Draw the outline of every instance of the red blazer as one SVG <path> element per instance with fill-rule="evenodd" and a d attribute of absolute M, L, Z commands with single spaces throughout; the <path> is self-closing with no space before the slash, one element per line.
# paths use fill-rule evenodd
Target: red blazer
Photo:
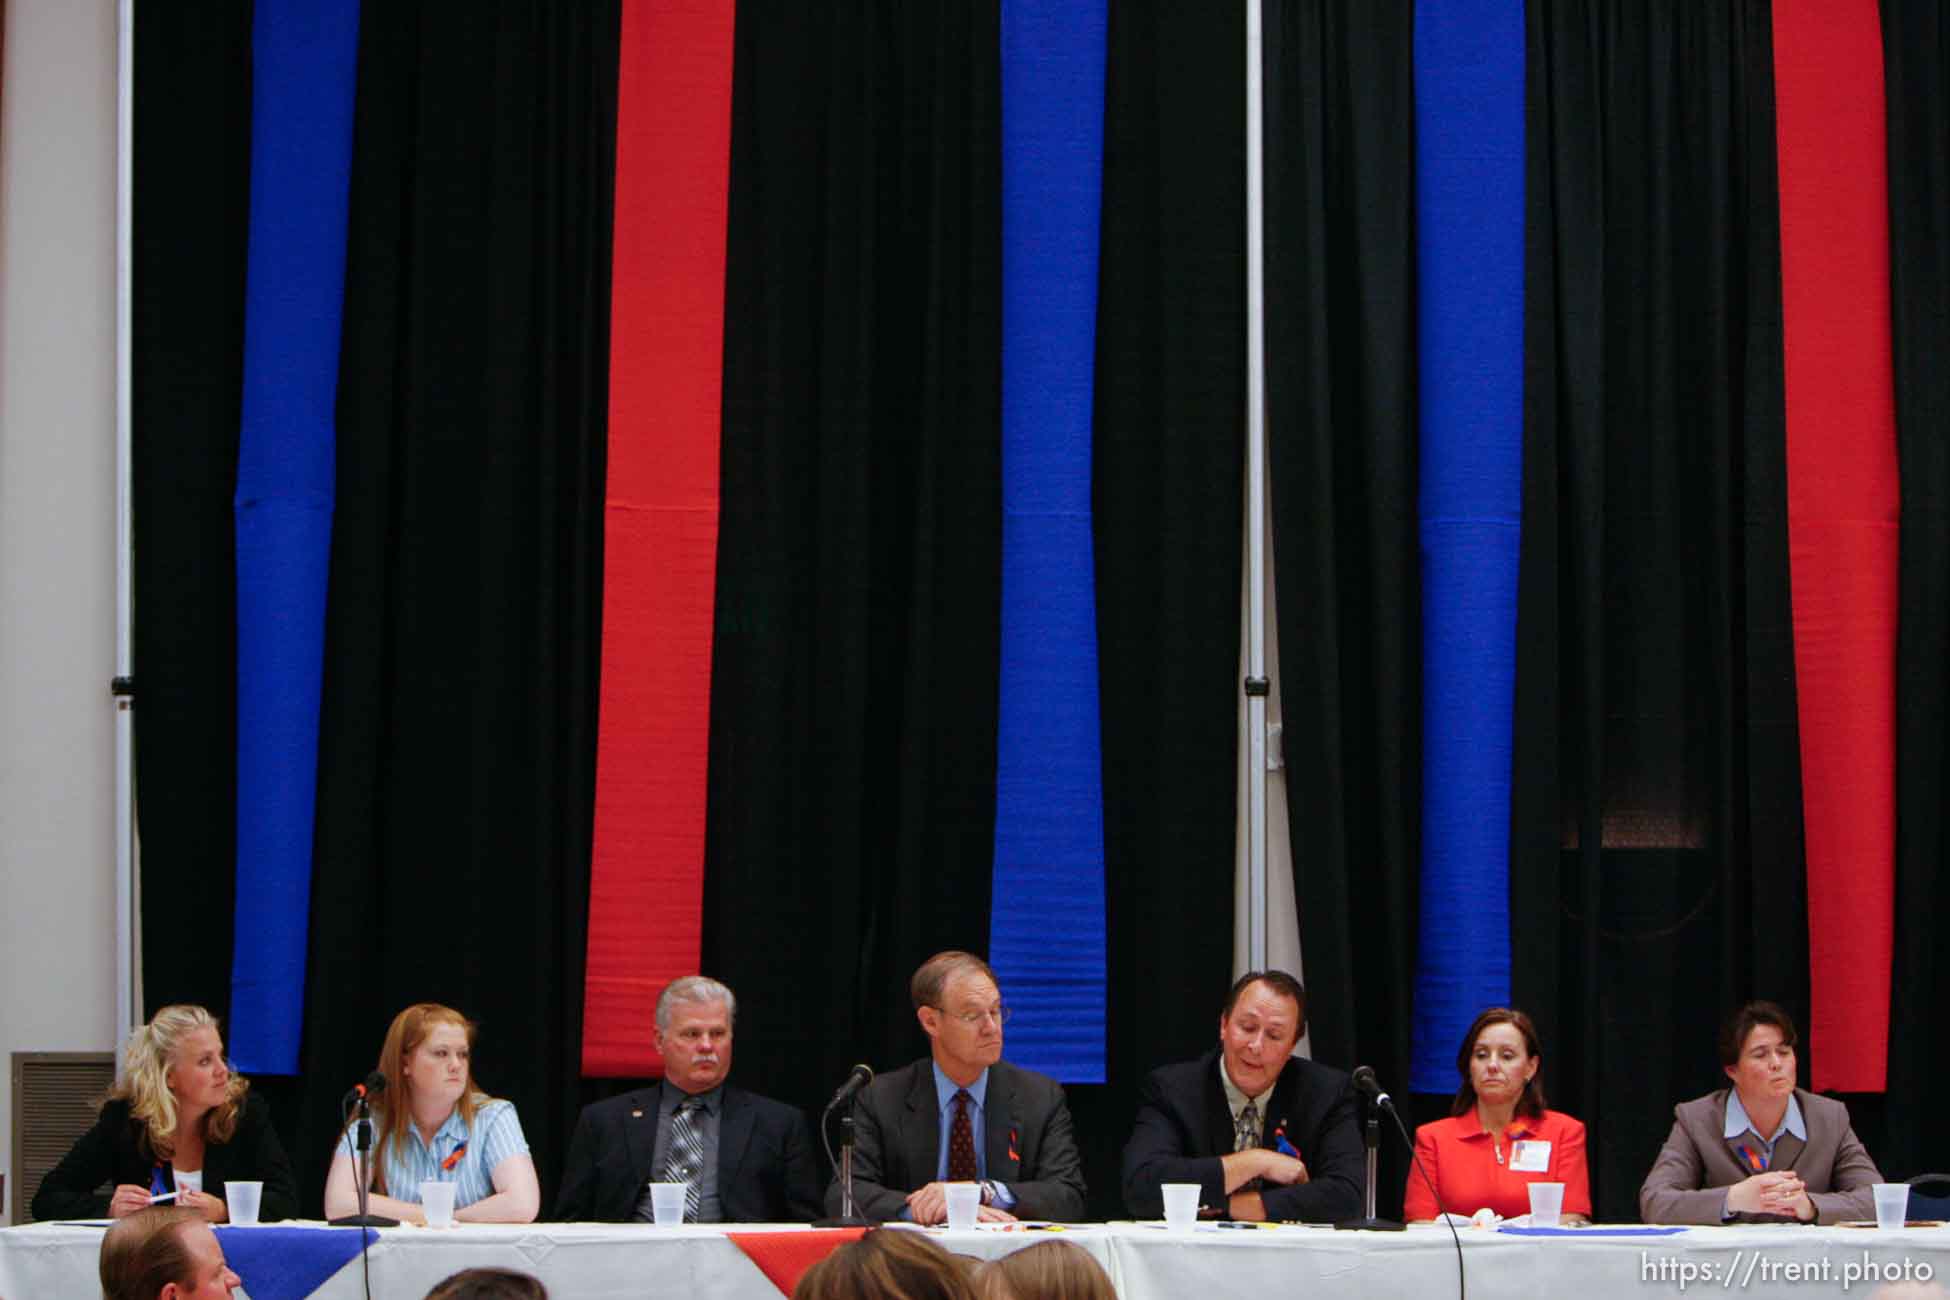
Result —
<path fill-rule="evenodd" d="M 1585 1155 L 1586 1131 L 1581 1121 L 1549 1109 L 1537 1120 L 1516 1116 L 1503 1139 L 1504 1164 L 1497 1163 L 1491 1138 L 1473 1112 L 1423 1125 L 1417 1131 L 1416 1149 L 1419 1163 L 1439 1188 L 1445 1208 L 1465 1217 L 1486 1206 L 1505 1218 L 1529 1213 L 1528 1184 L 1534 1181 L 1558 1181 L 1565 1184 L 1561 1214 L 1592 1214 Z M 1405 1195 L 1404 1218 L 1411 1221 L 1433 1219 L 1438 1213 L 1436 1201 L 1421 1173 L 1411 1166 Z M 1551 1145 L 1547 1170 L 1520 1173 L 1511 1169 L 1512 1143 L 1518 1139 L 1549 1141 Z"/>

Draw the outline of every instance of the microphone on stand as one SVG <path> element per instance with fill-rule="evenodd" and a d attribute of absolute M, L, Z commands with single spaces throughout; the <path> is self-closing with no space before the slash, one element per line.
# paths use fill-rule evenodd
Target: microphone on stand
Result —
<path fill-rule="evenodd" d="M 828 1110 L 850 1100 L 859 1091 L 872 1081 L 874 1073 L 870 1067 L 863 1063 L 854 1066 L 846 1081 L 838 1088 L 827 1105 Z"/>
<path fill-rule="evenodd" d="M 354 1085 L 345 1095 L 341 1102 L 342 1108 L 349 1108 L 356 1102 L 360 1102 L 385 1090 L 388 1085 L 387 1077 L 380 1071 L 374 1070 L 360 1083 Z"/>
<path fill-rule="evenodd" d="M 1359 1066 L 1352 1073 L 1351 1082 L 1357 1092 L 1368 1098 L 1367 1116 L 1364 1128 L 1366 1167 L 1364 1214 L 1361 1218 L 1336 1222 L 1336 1229 L 1382 1231 L 1404 1231 L 1403 1223 L 1377 1218 L 1377 1199 L 1379 1116 L 1383 1109 L 1394 1115 L 1399 1126 L 1400 1120 L 1390 1097 L 1380 1086 L 1376 1074 L 1370 1066 Z"/>
<path fill-rule="evenodd" d="M 1409 1153 L 1412 1176 L 1418 1173 L 1429 1188 L 1435 1201 L 1440 1220 L 1449 1226 L 1457 1258 L 1459 1293 L 1467 1294 L 1460 1240 L 1453 1217 L 1444 1204 L 1439 1190 L 1419 1160 L 1415 1145 L 1389 1094 L 1381 1089 L 1376 1074 L 1369 1066 L 1359 1066 L 1352 1073 L 1352 1086 L 1370 1100 L 1366 1127 L 1367 1161 L 1366 1219 L 1335 1224 L 1336 1228 L 1371 1228 L 1381 1230 L 1403 1230 L 1403 1224 L 1375 1220 L 1376 1170 L 1378 1131 L 1377 1113 L 1384 1110 L 1391 1115 Z"/>
<path fill-rule="evenodd" d="M 841 1140 L 839 1158 L 835 1161 L 837 1178 L 841 1194 L 839 1216 L 816 1220 L 814 1227 L 848 1227 L 869 1225 L 870 1221 L 857 1214 L 853 1197 L 852 1168 L 854 1133 L 853 1102 L 859 1092 L 873 1080 L 875 1074 L 870 1067 L 863 1063 L 855 1065 L 847 1078 L 838 1088 L 822 1113 L 820 1126 L 822 1141 L 827 1141 L 827 1119 L 835 1109 L 844 1105 L 846 1109 L 841 1116 Z M 829 1143 L 826 1153 L 832 1161 L 832 1150 Z"/>
<path fill-rule="evenodd" d="M 398 1226 L 398 1220 L 369 1214 L 372 1136 L 369 1099 L 387 1088 L 388 1080 L 382 1072 L 374 1069 L 365 1079 L 348 1090 L 341 1102 L 342 1116 L 356 1108 L 356 1122 L 352 1125 L 354 1141 L 352 1164 L 358 1199 L 358 1213 L 329 1220 L 333 1226 L 387 1227 Z"/>

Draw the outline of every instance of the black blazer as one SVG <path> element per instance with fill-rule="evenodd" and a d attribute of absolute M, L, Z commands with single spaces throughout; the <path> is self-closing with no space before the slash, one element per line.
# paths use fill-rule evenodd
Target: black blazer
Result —
<path fill-rule="evenodd" d="M 716 1185 L 725 1222 L 807 1222 L 819 1216 L 819 1176 L 812 1152 L 810 1129 L 804 1113 L 789 1105 L 727 1085 L 723 1086 Z M 582 1110 L 572 1138 L 554 1216 L 557 1221 L 630 1222 L 646 1184 L 653 1176 L 661 1086 L 655 1086 L 589 1105 Z"/>
<path fill-rule="evenodd" d="M 104 1183 L 149 1186 L 156 1158 L 145 1149 L 142 1125 L 131 1118 L 129 1102 L 115 1099 L 105 1104 L 96 1123 L 45 1178 L 32 1201 L 32 1214 L 37 1221 L 104 1218 L 111 1196 L 95 1193 Z M 235 1131 L 227 1143 L 206 1143 L 202 1190 L 222 1198 L 227 1181 L 263 1181 L 260 1220 L 266 1222 L 295 1218 L 298 1213 L 297 1189 L 290 1162 L 272 1125 L 269 1105 L 259 1094 L 248 1094 Z M 165 1162 L 164 1179 L 174 1189 L 173 1173 Z"/>
<path fill-rule="evenodd" d="M 990 1069 L 983 1106 L 986 1177 L 1006 1184 L 1017 1199 L 1011 1213 L 1023 1219 L 1075 1221 L 1083 1217 L 1086 1191 L 1078 1149 L 1062 1088 L 1051 1078 L 998 1061 Z M 855 1113 L 854 1194 L 857 1214 L 876 1221 L 898 1219 L 910 1192 L 938 1179 L 940 1110 L 930 1057 L 880 1076 L 860 1094 Z M 828 1213 L 839 1213 L 840 1193 L 836 1179 L 826 1191 Z"/>
<path fill-rule="evenodd" d="M 1228 1208 L 1220 1157 L 1233 1151 L 1235 1130 L 1218 1067 L 1220 1052 L 1216 1047 L 1199 1059 L 1154 1069 L 1142 1084 L 1134 1129 L 1123 1154 L 1123 1193 L 1128 1212 L 1141 1219 L 1162 1217 L 1162 1184 L 1169 1182 L 1201 1183 L 1200 1208 Z M 1307 1167 L 1309 1182 L 1294 1186 L 1261 1188 L 1267 1217 L 1277 1221 L 1333 1222 L 1360 1216 L 1364 1197 L 1365 1156 L 1356 1121 L 1356 1106 L 1348 1073 L 1294 1057 L 1284 1066 L 1269 1101 L 1261 1145 L 1271 1148 L 1281 1127 Z"/>

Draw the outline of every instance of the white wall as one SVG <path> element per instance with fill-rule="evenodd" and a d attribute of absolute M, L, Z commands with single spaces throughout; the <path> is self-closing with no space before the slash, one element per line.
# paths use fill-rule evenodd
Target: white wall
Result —
<path fill-rule="evenodd" d="M 0 1170 L 12 1170 L 12 1098 L 7 1055 L 16 1050 L 101 1050 L 115 1045 L 113 714 L 107 685 L 114 672 L 117 0 L 0 0 L 6 11 L 0 82 Z M 12 1223 L 11 1185 L 0 1223 Z"/>

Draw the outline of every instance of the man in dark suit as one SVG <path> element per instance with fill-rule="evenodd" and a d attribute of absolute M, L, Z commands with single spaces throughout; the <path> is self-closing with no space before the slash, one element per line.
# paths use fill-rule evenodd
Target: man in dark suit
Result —
<path fill-rule="evenodd" d="M 798 1109 L 726 1084 L 732 1058 L 735 997 L 723 984 L 699 975 L 675 979 L 658 998 L 654 1039 L 665 1064 L 662 1084 L 590 1105 L 583 1110 L 573 1136 L 554 1217 L 560 1221 L 650 1221 L 650 1182 L 686 1182 L 686 1222 L 789 1222 L 810 1220 L 818 1215 L 818 1176 L 806 1117 Z"/>
<path fill-rule="evenodd" d="M 978 956 L 951 950 L 928 959 L 914 975 L 909 988 L 920 1024 L 930 1040 L 931 1056 L 880 1076 L 861 1093 L 856 1110 L 853 1189 L 857 1214 L 876 1221 L 907 1219 L 927 1225 L 946 1221 L 945 1182 L 974 1180 L 982 1185 L 981 1219 L 1077 1220 L 1083 1213 L 1086 1188 L 1063 1090 L 1053 1079 L 1002 1062 L 1003 1025 L 1008 1018 L 993 971 Z M 839 1214 L 840 1190 L 836 1181 L 827 1191 L 828 1213 Z"/>
<path fill-rule="evenodd" d="M 1330 1222 L 1359 1217 L 1363 1203 L 1365 1155 L 1358 1129 L 1349 1075 L 1290 1055 L 1305 1026 L 1305 992 L 1285 971 L 1250 972 L 1234 984 L 1219 1020 L 1219 1045 L 1199 1059 L 1155 1069 L 1142 1084 L 1135 1126 L 1123 1155 L 1123 1193 L 1132 1216 L 1152 1220 L 1162 1216 L 1162 1184 L 1199 1183 L 1201 1215 L 1252 1221 Z"/>

